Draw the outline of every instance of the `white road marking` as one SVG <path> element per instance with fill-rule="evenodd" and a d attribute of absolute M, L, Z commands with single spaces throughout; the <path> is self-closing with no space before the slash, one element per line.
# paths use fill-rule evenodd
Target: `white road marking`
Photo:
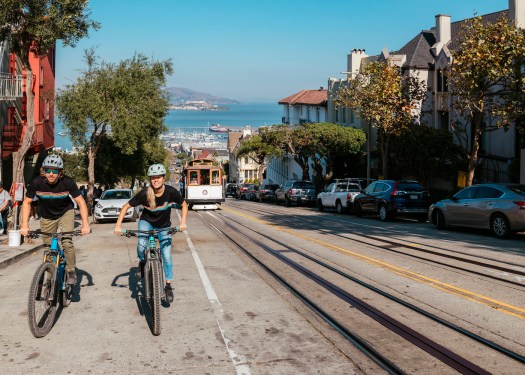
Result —
<path fill-rule="evenodd" d="M 224 311 L 220 302 L 208 277 L 199 256 L 187 231 L 183 231 L 185 236 L 200 277 L 209 301 L 213 309 L 215 319 L 232 362 L 235 367 L 237 375 L 251 375 L 250 369 L 244 356 L 236 352 L 230 345 L 231 341 L 228 337 L 226 331 L 222 328 L 221 323 L 225 320 L 224 315 Z M 177 210 L 177 214 L 180 221 L 180 214 Z"/>

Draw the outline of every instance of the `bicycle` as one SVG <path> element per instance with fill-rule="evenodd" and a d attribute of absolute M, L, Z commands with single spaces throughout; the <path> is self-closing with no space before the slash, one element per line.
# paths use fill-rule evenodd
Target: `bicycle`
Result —
<path fill-rule="evenodd" d="M 28 317 L 30 330 L 34 336 L 38 338 L 43 337 L 49 333 L 53 325 L 59 302 L 64 308 L 70 305 L 73 286 L 66 283 L 67 275 L 65 271 L 66 263 L 64 252 L 58 240 L 64 236 L 80 236 L 82 231 L 78 231 L 55 233 L 48 233 L 37 231 L 29 231 L 28 237 L 33 238 L 37 238 L 41 235 L 47 235 L 52 237 L 51 245 L 48 249 L 44 250 L 42 262 L 37 269 L 33 277 L 30 288 L 28 300 Z"/>
<path fill-rule="evenodd" d="M 145 231 L 139 230 L 123 230 L 122 234 L 128 238 L 132 236 L 136 237 L 140 234 L 147 234 L 149 244 L 144 255 L 145 260 L 144 269 L 144 286 L 145 296 L 152 313 L 152 331 L 155 336 L 160 335 L 161 331 L 160 314 L 160 307 L 162 300 L 166 300 L 165 291 L 164 292 L 165 278 L 163 264 L 160 248 L 155 241 L 158 237 L 158 233 L 167 231 L 167 235 L 171 235 L 180 231 L 179 227 L 164 228 Z"/>

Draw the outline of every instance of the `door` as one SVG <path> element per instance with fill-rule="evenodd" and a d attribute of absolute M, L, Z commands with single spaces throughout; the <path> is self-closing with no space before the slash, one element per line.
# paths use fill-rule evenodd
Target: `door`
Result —
<path fill-rule="evenodd" d="M 472 226 L 474 222 L 473 217 L 473 206 L 474 200 L 476 195 L 477 187 L 473 186 L 474 187 L 469 187 L 462 190 L 455 195 L 455 199 L 451 199 L 447 204 L 446 217 L 446 221 L 451 224 L 456 225 Z"/>

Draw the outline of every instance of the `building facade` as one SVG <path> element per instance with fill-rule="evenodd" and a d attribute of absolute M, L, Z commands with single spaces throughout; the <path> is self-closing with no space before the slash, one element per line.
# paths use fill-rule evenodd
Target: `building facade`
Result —
<path fill-rule="evenodd" d="M 29 180 L 34 174 L 34 169 L 40 154 L 54 146 L 54 113 L 55 79 L 55 49 L 50 50 L 46 56 L 37 56 L 32 53 L 29 54 L 29 61 L 33 75 L 33 83 L 32 88 L 26 87 L 26 73 L 16 55 L 10 52 L 9 42 L 5 41 L 0 44 L 0 149 L 1 158 L 0 175 L 5 185 L 8 189 L 12 182 L 12 154 L 19 150 L 25 132 L 27 128 L 27 90 L 31 89 L 34 97 L 34 111 L 35 131 L 33 135 L 30 148 L 26 157 L 25 179 Z"/>
<path fill-rule="evenodd" d="M 385 61 L 398 66 L 404 74 L 416 77 L 427 85 L 427 94 L 413 114 L 419 118 L 420 124 L 436 128 L 452 130 L 459 120 L 452 118 L 452 102 L 446 77 L 446 72 L 453 60 L 453 51 L 459 47 L 459 32 L 467 20 L 452 22 L 450 15 L 435 15 L 435 23 L 432 28 L 420 32 L 399 50 L 390 52 L 385 49 L 377 56 L 367 56 L 363 50 L 354 50 L 347 56 L 347 77 L 343 79 L 330 78 L 328 82 L 328 121 L 362 129 L 371 135 L 369 143 L 375 144 L 374 136 L 376 132 L 358 119 L 343 108 L 336 109 L 332 99 L 343 84 L 361 71 L 368 62 L 376 60 Z M 481 150 L 478 169 L 475 176 L 476 182 L 492 181 L 499 182 L 517 181 L 517 177 L 508 174 L 508 167 L 520 158 L 524 159 L 518 140 L 516 128 L 513 124 L 508 131 L 501 129 L 489 133 L 485 133 L 481 142 Z M 525 27 L 525 0 L 509 0 L 509 9 L 481 16 L 484 23 L 494 22 L 501 17 L 508 17 L 516 26 Z M 523 183 L 525 165 L 521 162 L 521 178 Z M 466 134 L 470 131 L 468 124 L 463 124 L 466 128 Z"/>

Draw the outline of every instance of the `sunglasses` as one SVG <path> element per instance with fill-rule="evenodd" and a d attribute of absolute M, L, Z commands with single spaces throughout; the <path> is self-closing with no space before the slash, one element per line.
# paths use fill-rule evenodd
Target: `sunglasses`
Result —
<path fill-rule="evenodd" d="M 58 171 L 60 170 L 56 169 L 45 168 L 44 171 L 47 174 L 57 174 L 60 172 Z"/>

